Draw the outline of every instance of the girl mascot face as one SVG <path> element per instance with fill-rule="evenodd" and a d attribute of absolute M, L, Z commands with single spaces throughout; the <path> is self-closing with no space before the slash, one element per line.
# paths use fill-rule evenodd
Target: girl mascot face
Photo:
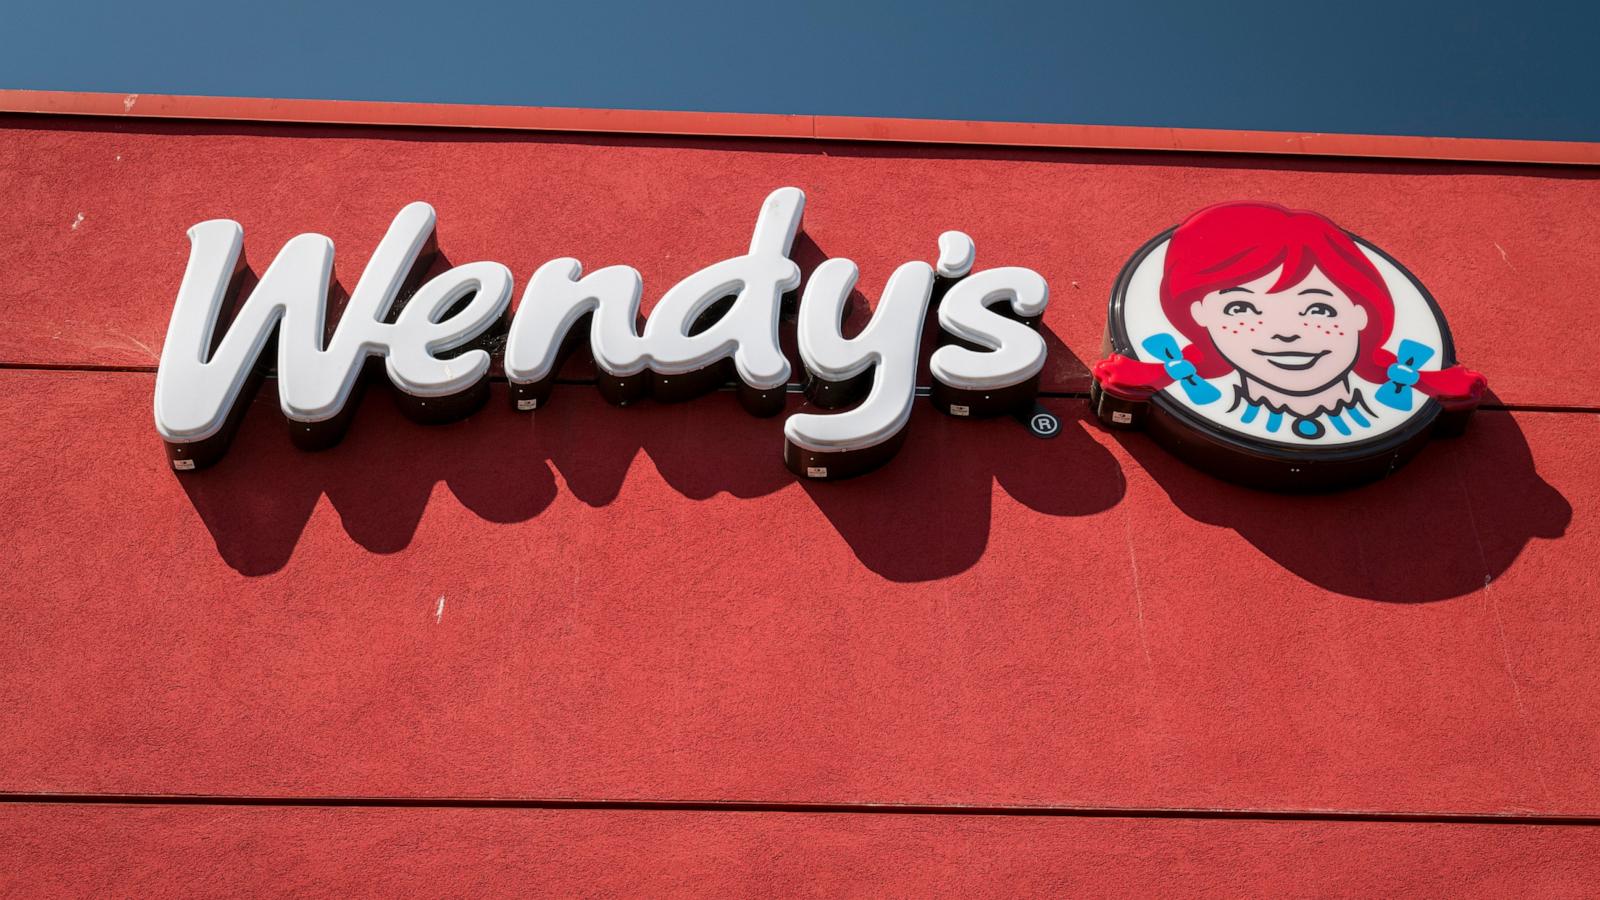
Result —
<path fill-rule="evenodd" d="M 1360 352 L 1361 334 L 1372 321 L 1366 309 L 1314 265 L 1300 280 L 1286 286 L 1281 282 L 1295 274 L 1281 268 L 1244 284 L 1210 292 L 1191 303 L 1188 311 L 1196 324 L 1204 329 L 1219 354 L 1247 379 L 1289 395 L 1311 395 L 1343 382 L 1355 365 Z"/>
<path fill-rule="evenodd" d="M 1247 399 L 1266 399 L 1305 415 L 1351 400 L 1350 373 L 1380 385 L 1393 358 L 1385 359 L 1382 349 L 1393 328 L 1394 303 L 1379 271 L 1344 232 L 1320 215 L 1264 203 L 1231 203 L 1211 207 L 1191 217 L 1176 230 L 1167 249 L 1161 286 L 1162 311 L 1194 348 L 1186 353 L 1205 379 L 1236 371 Z"/>
<path fill-rule="evenodd" d="M 1300 484 L 1304 449 L 1359 443 L 1381 465 L 1388 450 L 1410 441 L 1441 414 L 1440 432 L 1458 431 L 1486 389 L 1483 376 L 1455 363 L 1442 315 L 1418 284 L 1395 264 L 1392 286 L 1380 269 L 1381 260 L 1323 215 L 1263 202 L 1232 202 L 1211 206 L 1190 216 L 1167 237 L 1150 242 L 1124 272 L 1108 314 L 1108 338 L 1115 352 L 1094 366 L 1095 386 L 1090 398 L 1098 418 L 1112 427 L 1141 427 L 1153 397 L 1156 410 L 1175 410 L 1190 431 L 1229 435 L 1217 447 L 1236 437 L 1254 442 L 1230 478 L 1250 480 L 1247 468 L 1284 450 L 1281 484 Z M 1396 317 L 1398 295 L 1406 315 Z"/>

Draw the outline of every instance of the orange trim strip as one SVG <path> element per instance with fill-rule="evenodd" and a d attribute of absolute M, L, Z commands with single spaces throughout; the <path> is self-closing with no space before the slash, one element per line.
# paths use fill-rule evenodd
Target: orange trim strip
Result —
<path fill-rule="evenodd" d="M 815 137 L 848 140 L 927 142 L 1013 146 L 1319 156 L 1600 166 L 1600 143 L 1430 137 L 1115 126 L 860 118 L 819 116 L 815 118 Z"/>
<path fill-rule="evenodd" d="M 312 124 L 364 125 L 693 136 L 773 138 L 1057 148 L 1319 156 L 1600 166 L 1600 143 L 1283 132 L 798 115 L 592 109 L 329 100 L 271 99 L 16 90 L 0 90 L 0 113 L 20 113 Z"/>
<path fill-rule="evenodd" d="M 13 90 L 0 90 L 0 112 L 310 124 L 360 125 L 735 137 L 812 138 L 812 116 L 681 112 L 328 100 L 237 98 L 172 95 L 87 93 Z"/>

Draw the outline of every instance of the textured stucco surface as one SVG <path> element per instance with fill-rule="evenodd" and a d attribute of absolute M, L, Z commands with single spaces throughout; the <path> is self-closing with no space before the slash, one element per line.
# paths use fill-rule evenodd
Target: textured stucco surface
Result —
<path fill-rule="evenodd" d="M 1207 809 L 1600 816 L 1599 484 L 1593 464 L 1600 357 L 1579 350 L 1599 275 L 1596 180 L 1585 171 L 657 140 L 600 140 L 244 126 L 105 125 L 8 119 L 0 130 L 0 241 L 8 248 L 0 357 L 0 793 L 723 801 L 1188 809 L 1203 818 L 1142 819 L 567 810 L 242 808 L 0 804 L 0 887 L 19 893 L 426 891 L 801 893 L 1421 893 L 1588 892 L 1597 829 L 1578 825 L 1206 820 Z M 680 276 L 744 248 L 762 195 L 786 183 L 808 191 L 803 268 L 828 255 L 856 258 L 870 299 L 900 261 L 932 258 L 938 231 L 959 226 L 977 238 L 979 265 L 1028 264 L 1051 281 L 1049 390 L 1080 391 L 1099 347 L 1104 301 L 1127 253 L 1201 204 L 1250 196 L 1319 209 L 1384 247 L 1421 276 L 1446 306 L 1463 360 L 1487 373 L 1496 402 L 1460 440 L 1436 442 L 1388 481 L 1332 496 L 1282 497 L 1231 487 L 1199 474 L 1140 436 L 1104 433 L 1072 396 L 1044 400 L 1065 426 L 1055 441 L 1034 440 L 1017 423 L 955 421 L 919 403 L 904 450 L 886 468 L 852 483 L 799 484 L 781 467 L 781 421 L 749 418 L 729 394 L 617 410 L 584 385 L 564 385 L 535 417 L 509 411 L 503 388 L 470 420 L 431 429 L 404 420 L 382 388 L 366 393 L 345 443 L 318 455 L 292 449 L 269 382 L 220 465 L 182 478 L 169 471 L 150 417 L 154 365 L 196 220 L 236 217 L 258 272 L 293 233 L 332 235 L 347 288 L 396 209 L 416 198 L 438 207 L 440 247 L 451 262 L 497 259 L 525 277 L 556 255 L 641 268 L 649 302 Z"/>
<path fill-rule="evenodd" d="M 874 302 L 892 270 L 907 259 L 933 260 L 940 231 L 961 228 L 976 240 L 978 266 L 1026 265 L 1044 274 L 1053 292 L 1046 318 L 1051 355 L 1044 388 L 1082 391 L 1100 349 L 1106 299 L 1123 262 L 1144 242 L 1206 204 L 1254 198 L 1318 210 L 1385 249 L 1419 276 L 1445 307 L 1465 362 L 1484 371 L 1500 400 L 1523 404 L 1600 406 L 1600 356 L 1566 349 L 1563 337 L 1592 326 L 1593 298 L 1600 290 L 1600 181 L 1587 169 L 1256 159 L 1228 157 L 658 139 L 578 139 L 505 134 L 172 123 L 86 124 L 12 117 L 0 133 L 0 188 L 8 199 L 0 239 L 7 252 L 6 329 L 0 333 L 0 361 L 154 365 L 189 249 L 185 229 L 206 218 L 232 218 L 244 225 L 247 254 L 258 274 L 294 234 L 317 231 L 335 240 L 338 281 L 349 290 L 391 219 L 408 201 L 426 200 L 439 211 L 439 247 L 453 263 L 490 259 L 509 265 L 521 286 L 548 259 L 575 255 L 590 269 L 626 263 L 643 273 L 647 308 L 673 283 L 704 265 L 744 251 L 763 196 L 781 185 L 799 186 L 809 199 L 796 257 L 807 271 L 825 256 L 853 258 L 862 267 L 861 294 Z"/>

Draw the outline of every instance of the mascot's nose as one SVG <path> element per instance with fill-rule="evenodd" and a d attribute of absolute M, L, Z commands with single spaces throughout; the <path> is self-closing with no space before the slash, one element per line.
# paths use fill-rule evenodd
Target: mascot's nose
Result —
<path fill-rule="evenodd" d="M 1275 334 L 1272 339 L 1286 343 L 1291 343 L 1297 341 L 1301 338 L 1301 335 L 1291 335 Z"/>

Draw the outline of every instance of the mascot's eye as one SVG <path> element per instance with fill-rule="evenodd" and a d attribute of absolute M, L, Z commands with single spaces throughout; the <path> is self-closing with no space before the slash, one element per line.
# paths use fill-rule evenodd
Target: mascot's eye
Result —
<path fill-rule="evenodd" d="M 1302 315 L 1330 317 L 1336 317 L 1338 313 L 1333 307 L 1328 304 L 1319 302 L 1309 305 L 1302 313 Z"/>
<path fill-rule="evenodd" d="M 1233 316 L 1248 314 L 1253 315 L 1259 315 L 1260 311 L 1255 305 L 1247 301 L 1237 300 L 1226 304 L 1223 311 L 1226 315 Z"/>

